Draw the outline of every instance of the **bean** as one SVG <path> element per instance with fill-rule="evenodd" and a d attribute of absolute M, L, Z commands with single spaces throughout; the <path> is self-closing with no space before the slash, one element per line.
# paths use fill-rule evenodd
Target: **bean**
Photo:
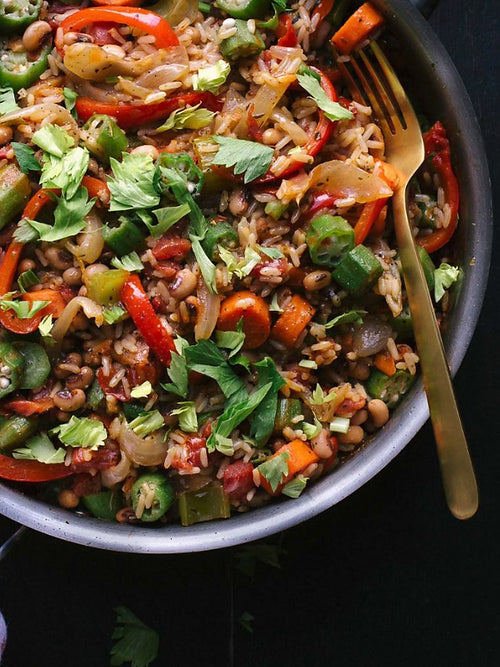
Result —
<path fill-rule="evenodd" d="M 389 417 L 389 410 L 386 404 L 382 400 L 378 399 L 373 399 L 368 402 L 368 409 L 373 423 L 376 428 L 380 428 L 388 421 Z"/>
<path fill-rule="evenodd" d="M 58 501 L 59 505 L 63 507 L 68 509 L 72 509 L 78 506 L 79 502 L 79 498 L 72 490 L 68 489 L 63 489 L 58 495 Z"/>
<path fill-rule="evenodd" d="M 53 31 L 51 27 L 46 21 L 36 21 L 28 26 L 25 31 L 22 38 L 22 43 L 25 49 L 30 52 L 37 50 L 41 45 L 43 38 Z"/>
<path fill-rule="evenodd" d="M 2 146 L 6 144 L 12 140 L 13 136 L 13 131 L 10 127 L 3 125 L 4 126 L 0 126 L 0 146 Z"/>
<path fill-rule="evenodd" d="M 20 274 L 27 271 L 36 269 L 36 264 L 33 260 L 29 259 L 23 259 L 20 263 L 19 265 L 18 272 Z"/>
<path fill-rule="evenodd" d="M 89 278 L 96 274 L 104 272 L 109 270 L 108 266 L 105 265 L 101 263 L 95 263 L 97 264 L 92 264 L 87 267 L 86 270 L 86 274 L 87 278 Z"/>
<path fill-rule="evenodd" d="M 273 145 L 280 141 L 283 137 L 283 133 L 275 128 L 267 128 L 263 133 L 262 138 L 262 142 L 267 145 Z"/>
<path fill-rule="evenodd" d="M 136 154 L 149 155 L 155 160 L 159 157 L 159 153 L 158 149 L 154 146 L 148 144 L 144 144 L 137 147 L 132 150 L 131 153 Z"/>
<path fill-rule="evenodd" d="M 56 393 L 53 398 L 55 406 L 64 412 L 73 412 L 81 408 L 85 404 L 86 398 L 85 392 L 79 388 L 72 391 L 65 389 Z"/>
<path fill-rule="evenodd" d="M 245 191 L 241 188 L 235 188 L 232 192 L 229 199 L 229 209 L 232 214 L 236 216 L 244 214 L 248 207 L 248 203 L 246 199 Z"/>
<path fill-rule="evenodd" d="M 320 270 L 309 272 L 303 280 L 303 284 L 304 288 L 308 291 L 312 291 L 319 290 L 329 285 L 331 281 L 331 276 L 330 271 Z"/>
<path fill-rule="evenodd" d="M 49 262 L 52 267 L 59 270 L 64 270 L 69 268 L 72 264 L 72 260 L 64 251 L 59 248 L 55 247 L 51 247 L 45 250 L 44 254 L 46 258 Z"/>
<path fill-rule="evenodd" d="M 63 272 L 62 276 L 64 283 L 70 286 L 74 286 L 81 283 L 81 270 L 76 267 L 70 267 Z"/>
<path fill-rule="evenodd" d="M 358 426 L 365 423 L 368 418 L 368 411 L 364 409 L 362 409 L 355 413 L 353 417 L 351 419 L 350 424 L 354 426 L 354 425 Z"/>
<path fill-rule="evenodd" d="M 364 437 L 364 430 L 360 426 L 354 425 L 349 428 L 347 433 L 343 434 L 339 434 L 338 438 L 341 443 L 346 444 L 351 444 L 355 445 L 361 443 Z"/>
<path fill-rule="evenodd" d="M 178 272 L 175 279 L 170 287 L 170 293 L 177 299 L 183 299 L 189 295 L 195 290 L 197 283 L 197 277 L 190 269 L 186 268 L 179 271 Z"/>
<path fill-rule="evenodd" d="M 319 434 L 315 438 L 311 440 L 311 445 L 313 450 L 319 457 L 323 459 L 329 459 L 332 455 L 332 451 L 329 445 L 329 433 L 326 429 L 322 429 Z"/>
<path fill-rule="evenodd" d="M 87 366 L 83 366 L 80 370 L 78 374 L 74 374 L 69 377 L 66 381 L 66 385 L 67 389 L 71 390 L 78 389 L 85 389 L 89 387 L 93 380 L 94 376 L 94 372 L 91 368 Z"/>

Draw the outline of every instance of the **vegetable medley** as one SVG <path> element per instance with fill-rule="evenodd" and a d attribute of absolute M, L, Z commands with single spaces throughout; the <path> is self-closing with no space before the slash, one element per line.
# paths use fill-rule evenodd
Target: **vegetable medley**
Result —
<path fill-rule="evenodd" d="M 217 0 L 213 3 L 184 0 L 160 0 L 154 4 L 132 0 L 95 0 L 78 5 L 38 0 L 5 0 L 0 8 L 0 478 L 21 483 L 39 497 L 99 518 L 127 522 L 181 521 L 183 525 L 230 516 L 282 496 L 297 498 L 312 481 L 339 465 L 381 427 L 414 381 L 419 366 L 388 204 L 400 176 L 385 159 L 383 136 L 370 107 L 352 96 L 342 74 L 352 52 L 383 30 L 384 18 L 368 2 L 357 8 L 344 0 Z M 426 163 L 412 183 L 410 211 L 426 277 L 441 317 L 448 305 L 447 291 L 460 274 L 444 255 L 457 223 L 459 198 L 445 130 L 439 121 L 425 131 Z"/>

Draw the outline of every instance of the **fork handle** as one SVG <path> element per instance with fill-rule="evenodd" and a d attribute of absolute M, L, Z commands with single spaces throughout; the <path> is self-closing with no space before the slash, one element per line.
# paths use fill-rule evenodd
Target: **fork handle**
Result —
<path fill-rule="evenodd" d="M 474 472 L 454 393 L 443 345 L 429 291 L 415 245 L 407 215 L 406 196 L 406 187 L 401 187 L 393 194 L 393 208 L 396 234 L 410 310 L 414 326 L 414 332 L 437 448 L 446 500 L 451 513 L 458 519 L 467 519 L 474 515 L 478 507 L 478 491 Z"/>

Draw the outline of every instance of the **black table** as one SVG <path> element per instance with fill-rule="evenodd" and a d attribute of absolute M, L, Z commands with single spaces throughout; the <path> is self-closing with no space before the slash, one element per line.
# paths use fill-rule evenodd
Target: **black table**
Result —
<path fill-rule="evenodd" d="M 482 495 L 479 513 L 471 522 L 459 523 L 449 515 L 443 499 L 431 428 L 428 424 L 400 456 L 386 469 L 354 495 L 322 515 L 269 541 L 283 548 L 280 570 L 259 562 L 253 579 L 235 569 L 236 550 L 178 556 L 138 556 L 88 550 L 29 531 L 0 565 L 0 604 L 9 625 L 9 642 L 4 662 L 5 667 L 99 667 L 109 664 L 110 638 L 114 623 L 114 606 L 126 605 L 161 634 L 160 656 L 154 665 L 194 667 L 200 665 L 273 667 L 277 665 L 394 666 L 446 665 L 480 667 L 499 665 L 500 618 L 498 608 L 500 549 L 499 493 L 500 447 L 495 422 L 499 395 L 495 385 L 500 358 L 497 336 L 500 331 L 500 263 L 494 247 L 490 285 L 479 326 L 455 383 Z M 452 57 L 467 86 L 481 124 L 490 161 L 496 208 L 500 211 L 500 187 L 498 111 L 500 107 L 499 58 L 500 3 L 496 0 L 441 0 L 430 21 Z M 250 635 L 237 621 L 243 612 L 252 614 L 254 633 Z M 0 542 L 13 532 L 15 524 L 0 517 Z"/>

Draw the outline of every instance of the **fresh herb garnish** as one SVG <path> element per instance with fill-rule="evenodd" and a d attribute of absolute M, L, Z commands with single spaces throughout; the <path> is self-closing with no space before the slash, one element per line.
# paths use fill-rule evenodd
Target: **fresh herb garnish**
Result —
<path fill-rule="evenodd" d="M 31 171 L 41 171 L 41 166 L 36 158 L 34 149 L 25 144 L 17 142 L 11 142 L 11 146 L 13 150 L 20 169 L 23 173 L 27 174 Z"/>
<path fill-rule="evenodd" d="M 111 638 L 116 641 L 111 649 L 110 665 L 114 667 L 122 665 L 127 662 L 131 663 L 131 667 L 147 667 L 157 658 L 159 647 L 159 636 L 157 632 L 140 621 L 127 607 L 121 606 L 115 609 L 117 617 L 116 625 Z"/>
<path fill-rule="evenodd" d="M 207 91 L 217 94 L 219 89 L 225 82 L 231 70 L 229 63 L 222 59 L 220 59 L 216 64 L 204 68 L 200 68 L 196 73 L 192 75 L 192 84 L 194 90 Z"/>
<path fill-rule="evenodd" d="M 24 293 L 31 287 L 35 285 L 39 284 L 40 280 L 35 272 L 31 270 L 27 270 L 22 273 L 18 276 L 17 281 L 20 291 Z"/>
<path fill-rule="evenodd" d="M 49 438 L 46 433 L 43 432 L 27 440 L 25 447 L 13 450 L 12 454 L 13 458 L 17 459 L 36 460 L 42 463 L 50 464 L 57 463 L 63 463 L 65 458 L 66 452 L 63 448 L 56 449 L 52 442 Z"/>
<path fill-rule="evenodd" d="M 130 393 L 131 397 L 136 399 L 148 397 L 153 391 L 153 387 L 149 381 L 146 381 L 141 384 L 136 386 L 132 389 Z"/>
<path fill-rule="evenodd" d="M 306 70 L 303 74 L 297 73 L 297 80 L 303 89 L 310 94 L 318 106 L 324 113 L 327 118 L 332 121 L 343 120 L 348 120 L 353 118 L 352 112 L 330 99 L 312 72 Z"/>
<path fill-rule="evenodd" d="M 278 392 L 286 383 L 278 371 L 275 363 L 270 357 L 266 357 L 261 361 L 253 365 L 258 369 L 258 386 L 259 388 L 271 383 L 271 388 L 258 407 L 252 415 L 250 433 L 251 437 L 254 438 L 258 446 L 262 446 L 268 439 L 274 429 L 278 400 Z"/>
<path fill-rule="evenodd" d="M 438 268 L 434 270 L 434 296 L 436 303 L 440 301 L 447 289 L 458 280 L 460 273 L 460 268 L 452 266 L 446 263 L 442 263 Z"/>
<path fill-rule="evenodd" d="M 141 414 L 130 422 L 129 426 L 134 433 L 140 437 L 144 437 L 158 430 L 164 426 L 164 419 L 160 412 L 154 409 L 153 411 L 145 412 Z"/>
<path fill-rule="evenodd" d="M 73 415 L 69 422 L 61 424 L 50 431 L 51 434 L 56 434 L 61 442 L 67 446 L 76 447 L 84 447 L 95 450 L 99 447 L 104 445 L 108 435 L 107 431 L 104 425 L 101 421 L 84 417 L 79 418 Z"/>
<path fill-rule="evenodd" d="M 296 478 L 292 480 L 285 485 L 282 490 L 282 494 L 292 498 L 298 498 L 304 490 L 307 484 L 308 478 L 303 476 L 299 474 Z"/>
<path fill-rule="evenodd" d="M 13 300 L 11 297 L 15 294 L 12 292 L 8 292 L 4 296 L 0 301 L 0 308 L 5 311 L 10 310 L 14 311 L 17 317 L 21 319 L 28 319 L 32 317 L 37 313 L 48 305 L 49 301 L 39 301 L 37 300 L 33 301 Z"/>
<path fill-rule="evenodd" d="M 282 482 L 288 473 L 288 460 L 290 457 L 289 451 L 284 451 L 273 456 L 263 463 L 258 466 L 257 469 L 264 478 L 266 479 L 274 493 Z"/>
<path fill-rule="evenodd" d="M 367 314 L 367 310 L 352 310 L 345 313 L 343 313 L 337 316 L 323 325 L 325 329 L 329 329 L 333 328 L 342 324 L 350 323 L 354 323 L 361 324 L 363 321 L 363 316 Z"/>
<path fill-rule="evenodd" d="M 156 239 L 166 233 L 170 228 L 184 217 L 190 213 L 190 209 L 189 204 L 185 203 L 177 206 L 170 206 L 154 210 L 153 212 L 157 219 L 158 223 L 149 222 L 145 220 L 145 223 L 149 230 L 151 235 Z"/>
<path fill-rule="evenodd" d="M 109 211 L 131 210 L 156 207 L 159 203 L 160 197 L 154 186 L 155 168 L 152 158 L 148 155 L 133 153 L 123 153 L 121 162 L 112 157 L 110 159 L 110 164 L 114 177 L 108 177 L 108 185 L 111 195 Z"/>
<path fill-rule="evenodd" d="M 186 433 L 190 433 L 197 432 L 198 428 L 198 421 L 194 401 L 184 401 L 178 403 L 179 407 L 177 409 L 173 410 L 171 414 L 179 416 L 179 425 L 181 430 Z"/>
<path fill-rule="evenodd" d="M 213 136 L 213 139 L 221 146 L 213 159 L 213 164 L 229 167 L 234 167 L 234 173 L 237 175 L 244 174 L 244 183 L 246 184 L 258 178 L 267 172 L 271 164 L 274 152 L 272 148 L 256 142 L 228 137 L 220 136 Z"/>
<path fill-rule="evenodd" d="M 185 108 L 174 110 L 163 124 L 157 128 L 156 132 L 162 132 L 170 130 L 192 129 L 196 130 L 205 127 L 211 123 L 216 113 L 204 108 L 199 108 L 201 103 L 194 106 L 189 106 Z"/>
<path fill-rule="evenodd" d="M 114 256 L 111 260 L 111 265 L 118 269 L 123 269 L 131 272 L 138 271 L 142 271 L 144 266 L 137 252 L 133 251 L 130 254 L 124 255 L 120 258 Z"/>
<path fill-rule="evenodd" d="M 8 87 L 3 87 L 5 88 L 0 88 L 0 115 L 7 114 L 19 110 L 19 106 L 17 104 L 15 99 L 15 95 L 13 89 Z"/>

